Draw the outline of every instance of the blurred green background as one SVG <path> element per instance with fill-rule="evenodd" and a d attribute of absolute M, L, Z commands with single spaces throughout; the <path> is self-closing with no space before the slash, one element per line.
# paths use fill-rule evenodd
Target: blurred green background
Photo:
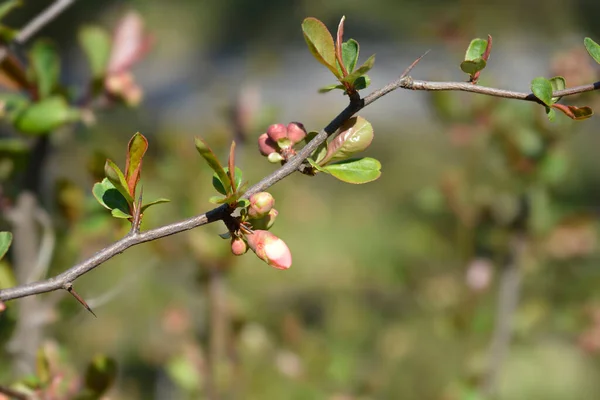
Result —
<path fill-rule="evenodd" d="M 600 184 L 598 118 L 576 122 L 561 115 L 551 124 L 539 105 L 466 94 L 399 91 L 382 98 L 359 114 L 371 121 L 376 137 L 366 154 L 383 162 L 381 179 L 362 186 L 344 184 L 326 176 L 292 175 L 271 189 L 280 216 L 271 232 L 284 239 L 293 252 L 294 266 L 285 272 L 272 269 L 252 255 L 231 258 L 228 243 L 217 236 L 227 229 L 219 223 L 130 249 L 77 281 L 76 288 L 99 316 L 94 319 L 69 296 L 43 295 L 53 307 L 46 311 L 41 346 L 57 354 L 66 376 L 77 376 L 97 353 L 113 357 L 120 365 L 116 383 L 106 398 L 123 399 L 397 399 L 473 400 L 478 399 L 600 399 L 600 256 L 597 243 Z M 432 50 L 412 72 L 414 79 L 467 81 L 459 66 L 470 38 L 494 36 L 493 54 L 480 82 L 485 85 L 528 92 L 533 77 L 563 75 L 570 86 L 597 81 L 600 69 L 586 54 L 582 43 L 585 35 L 600 41 L 598 1 L 457 1 L 169 1 L 79 1 L 38 35 L 52 38 L 61 49 L 64 81 L 77 85 L 89 78 L 85 60 L 75 38 L 83 23 L 98 23 L 110 29 L 127 10 L 138 10 L 155 40 L 152 52 L 133 69 L 145 96 L 139 108 L 119 107 L 95 113 L 96 123 L 52 135 L 52 154 L 45 170 L 43 204 L 53 217 L 58 242 L 49 275 L 55 275 L 123 236 L 127 224 L 114 220 L 90 196 L 94 180 L 85 168 L 99 151 L 123 166 L 127 140 L 138 130 L 151 141 L 142 176 L 145 199 L 168 197 L 172 202 L 152 209 L 144 217 L 144 228 L 156 227 L 210 210 L 211 172 L 193 147 L 193 136 L 202 136 L 224 160 L 231 139 L 237 140 L 239 165 L 251 185 L 276 168 L 257 153 L 256 139 L 270 124 L 300 121 L 310 130 L 320 130 L 345 107 L 347 99 L 338 92 L 318 94 L 317 89 L 335 81 L 329 72 L 310 56 L 299 28 L 303 18 L 314 15 L 334 31 L 341 16 L 346 15 L 345 37 L 361 42 L 361 61 L 377 53 L 367 93 L 391 81 L 428 48 Z M 17 299 L 0 318 L 0 383 L 7 384 L 20 377 L 8 347 L 14 329 Z M 10 25 L 19 27 L 51 2 L 27 1 L 25 7 L 11 14 Z M 593 93 L 565 100 L 568 104 L 600 106 L 600 95 Z M 241 109 L 248 113 L 247 129 L 239 136 L 232 116 Z"/>

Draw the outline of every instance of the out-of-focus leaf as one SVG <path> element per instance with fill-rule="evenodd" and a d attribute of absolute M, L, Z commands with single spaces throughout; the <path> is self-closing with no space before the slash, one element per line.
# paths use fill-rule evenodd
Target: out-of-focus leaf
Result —
<path fill-rule="evenodd" d="M 85 376 L 85 386 L 99 396 L 106 392 L 115 381 L 117 373 L 117 364 L 115 360 L 100 354 L 94 358 L 87 368 Z"/>
<path fill-rule="evenodd" d="M 10 265 L 5 261 L 0 261 L 0 289 L 10 288 L 16 286 L 17 284 L 13 271 Z"/>
<path fill-rule="evenodd" d="M 540 100 L 547 106 L 551 106 L 552 102 L 552 86 L 551 82 L 547 79 L 543 77 L 537 77 L 532 80 L 531 85 L 531 89 L 534 95 Z"/>
<path fill-rule="evenodd" d="M 231 191 L 231 183 L 228 175 L 225 170 L 220 163 L 216 156 L 207 144 L 203 140 L 199 138 L 195 138 L 195 145 L 197 150 L 200 154 L 203 157 L 210 167 L 217 175 L 222 184 L 227 194 Z"/>
<path fill-rule="evenodd" d="M 355 81 L 356 79 L 365 74 L 373 67 L 375 60 L 375 55 L 373 55 L 367 59 L 361 66 L 351 73 L 339 81 L 343 82 L 347 82 L 351 83 Z"/>
<path fill-rule="evenodd" d="M 101 27 L 92 25 L 87 25 L 79 29 L 78 38 L 79 42 L 85 53 L 94 79 L 99 79 L 105 76 L 107 69 L 112 45 L 109 33 Z"/>
<path fill-rule="evenodd" d="M 14 122 L 19 114 L 30 104 L 29 98 L 20 93 L 13 93 L 5 92 L 0 94 L 0 118 L 7 118 L 10 122 Z"/>
<path fill-rule="evenodd" d="M 111 211 L 116 209 L 125 215 L 129 215 L 129 204 L 127 200 L 114 186 L 108 178 L 104 178 L 102 182 L 94 184 L 92 192 L 97 201 L 103 206 Z"/>
<path fill-rule="evenodd" d="M 0 64 L 0 85 L 12 90 L 24 90 L 28 89 L 30 85 L 25 69 L 19 60 L 13 54 L 8 54 Z"/>
<path fill-rule="evenodd" d="M 141 211 L 142 213 L 148 208 L 151 206 L 158 204 L 170 202 L 170 200 L 165 198 L 161 198 L 148 203 L 147 203 L 142 206 Z"/>
<path fill-rule="evenodd" d="M 177 386 L 187 392 L 195 392 L 199 390 L 201 386 L 200 375 L 198 370 L 194 366 L 189 359 L 183 356 L 178 356 L 171 359 L 166 366 L 167 373 L 172 380 Z"/>
<path fill-rule="evenodd" d="M 37 351 L 36 358 L 36 374 L 42 385 L 46 386 L 45 385 L 49 383 L 51 378 L 50 365 L 49 361 L 47 357 L 43 348 L 41 348 Z"/>
<path fill-rule="evenodd" d="M 339 129 L 339 134 L 328 144 L 326 156 L 318 164 L 323 165 L 332 160 L 346 159 L 357 153 L 365 150 L 372 142 L 374 135 L 372 125 L 362 117 L 358 116 L 348 119 Z"/>
<path fill-rule="evenodd" d="M 23 4 L 21 0 L 5 0 L 7 1 L 3 1 L 0 5 L 0 19 L 4 18 L 7 14 L 15 8 L 19 7 Z"/>
<path fill-rule="evenodd" d="M 27 154 L 29 152 L 29 148 L 28 144 L 24 141 L 16 138 L 9 138 L 5 139 L 0 139 L 0 155 L 13 155 L 11 156 Z"/>
<path fill-rule="evenodd" d="M 12 233 L 10 232 L 0 232 L 0 260 L 2 259 L 10 247 L 10 246 L 12 242 Z"/>
<path fill-rule="evenodd" d="M 113 36 L 114 38 L 109 59 L 107 70 L 108 74 L 114 74 L 129 70 L 135 62 L 139 60 L 150 48 L 150 37 L 144 33 L 144 21 L 138 12 L 130 11 L 118 23 Z"/>
<path fill-rule="evenodd" d="M 77 121 L 80 117 L 80 110 L 71 108 L 63 98 L 59 96 L 52 96 L 33 104 L 26 108 L 16 116 L 15 123 L 15 127 L 21 132 L 34 135 L 40 135 L 47 134 L 53 130 L 67 123 Z"/>
<path fill-rule="evenodd" d="M 15 38 L 18 34 L 18 30 L 11 28 L 8 27 L 4 25 L 0 24 L 0 38 L 5 42 L 9 42 L 15 39 Z"/>
<path fill-rule="evenodd" d="M 58 82 L 60 71 L 60 60 L 57 54 L 55 46 L 49 40 L 38 40 L 34 44 L 29 53 L 31 71 L 33 75 L 32 78 L 37 85 L 38 90 L 38 94 L 41 99 L 47 98 L 55 88 Z"/>
<path fill-rule="evenodd" d="M 584 44 L 586 48 L 586 49 L 590 55 L 596 62 L 600 64 L 600 45 L 587 36 L 584 40 Z"/>
<path fill-rule="evenodd" d="M 555 92 L 560 90 L 564 90 L 566 87 L 566 83 L 565 79 L 561 76 L 558 76 L 554 77 L 549 80 L 551 84 L 553 92 Z M 560 97 L 553 97 L 552 99 L 552 103 L 555 103 L 560 100 Z"/>
<path fill-rule="evenodd" d="M 302 24 L 302 29 L 305 40 L 311 53 L 320 63 L 324 65 L 340 80 L 341 76 L 337 68 L 334 43 L 333 38 L 325 25 L 319 20 L 310 16 L 304 20 Z"/>
<path fill-rule="evenodd" d="M 342 58 L 344 65 L 349 73 L 353 72 L 358 60 L 359 56 L 359 45 L 357 41 L 353 39 L 350 39 L 342 44 Z"/>
<path fill-rule="evenodd" d="M 346 89 L 343 85 L 339 84 L 333 84 L 326 86 L 319 89 L 318 92 L 321 93 L 326 93 L 332 90 L 337 89 L 345 90 Z"/>
<path fill-rule="evenodd" d="M 129 192 L 126 179 L 123 173 L 117 165 L 111 160 L 107 159 L 104 168 L 106 176 L 113 185 L 123 196 L 127 200 L 129 204 L 133 204 L 133 195 Z"/>
<path fill-rule="evenodd" d="M 220 193 L 224 195 L 228 194 L 223 184 L 216 173 L 213 175 L 212 184 L 215 189 Z M 237 191 L 242 183 L 242 173 L 241 168 L 235 167 L 235 179 L 234 186 Z M 228 175 L 229 172 L 229 167 L 223 168 Z"/>
<path fill-rule="evenodd" d="M 379 178 L 381 174 L 381 165 L 379 161 L 372 158 L 366 157 L 364 158 L 346 160 L 331 164 L 321 168 L 322 171 L 327 173 L 344 182 L 355 184 L 361 184 L 373 181 Z"/>
<path fill-rule="evenodd" d="M 136 187 L 141 175 L 142 161 L 144 155 L 148 147 L 148 140 L 140 133 L 138 132 L 133 135 L 128 144 L 128 151 L 126 159 L 126 166 L 125 177 L 129 193 L 134 197 Z"/>

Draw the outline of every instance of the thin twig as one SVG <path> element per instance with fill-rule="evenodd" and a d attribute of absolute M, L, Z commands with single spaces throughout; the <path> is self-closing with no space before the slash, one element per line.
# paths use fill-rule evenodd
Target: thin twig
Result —
<path fill-rule="evenodd" d="M 382 88 L 370 94 L 363 99 L 353 98 L 348 106 L 341 112 L 302 149 L 284 165 L 248 189 L 243 197 L 248 198 L 253 194 L 267 189 L 301 168 L 303 164 L 313 151 L 330 136 L 346 121 L 359 111 L 385 95 L 399 88 L 415 90 L 438 91 L 442 90 L 455 91 L 466 91 L 498 97 L 536 102 L 541 103 L 532 93 L 525 93 L 478 86 L 463 82 L 435 82 L 414 80 L 409 76 L 404 75 Z M 228 205 L 223 205 L 208 212 L 191 218 L 140 233 L 131 233 L 124 238 L 100 251 L 90 258 L 78 264 L 53 278 L 38 282 L 0 290 L 0 302 L 67 288 L 76 279 L 129 248 L 136 245 L 175 234 L 223 219 L 228 215 L 229 209 Z M 600 81 L 595 83 L 554 92 L 552 97 L 562 97 L 600 89 Z M 414 62 L 413 66 L 423 57 L 422 56 Z"/>

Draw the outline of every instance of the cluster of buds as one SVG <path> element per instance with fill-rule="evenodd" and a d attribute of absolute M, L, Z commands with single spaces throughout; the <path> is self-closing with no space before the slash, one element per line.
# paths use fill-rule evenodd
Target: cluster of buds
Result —
<path fill-rule="evenodd" d="M 249 198 L 249 204 L 245 212 L 242 217 L 244 229 L 232 235 L 231 244 L 231 250 L 234 255 L 242 255 L 246 253 L 249 247 L 259 258 L 271 266 L 280 269 L 287 269 L 291 266 L 292 260 L 291 253 L 285 242 L 268 231 L 273 225 L 278 214 L 277 210 L 274 208 L 275 200 L 271 194 L 267 192 L 260 192 L 253 195 Z"/>
<path fill-rule="evenodd" d="M 286 161 L 291 157 L 296 154 L 293 148 L 293 146 L 304 139 L 307 133 L 303 125 L 297 122 L 291 122 L 286 126 L 282 124 L 274 124 L 270 126 L 265 133 L 259 136 L 258 141 L 258 145 L 260 153 L 268 158 L 270 162 L 274 163 L 282 161 Z"/>

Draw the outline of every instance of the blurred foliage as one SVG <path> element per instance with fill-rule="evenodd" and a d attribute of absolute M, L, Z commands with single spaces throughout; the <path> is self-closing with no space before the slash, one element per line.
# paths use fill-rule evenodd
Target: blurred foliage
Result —
<path fill-rule="evenodd" d="M 519 266 L 523 279 L 519 303 L 511 325 L 515 336 L 499 378 L 497 399 L 588 399 L 600 396 L 600 296 L 597 204 L 600 204 L 597 117 L 578 123 L 558 114 L 551 124 L 540 106 L 464 93 L 427 93 L 427 114 L 423 118 L 374 114 L 368 118 L 376 135 L 367 155 L 377 157 L 383 166 L 380 179 L 363 187 L 344 184 L 322 174 L 313 178 L 295 174 L 269 190 L 276 199 L 278 221 L 273 232 L 286 241 L 295 259 L 289 271 L 277 271 L 251 256 L 232 258 L 228 243 L 217 235 L 227 229 L 219 223 L 133 248 L 77 281 L 77 288 L 99 317 L 93 318 L 68 296 L 58 300 L 44 331 L 44 342 L 34 378 L 16 376 L 9 345 L 20 301 L 10 302 L 0 315 L 0 384 L 18 383 L 18 389 L 45 384 L 53 390 L 81 389 L 81 398 L 200 398 L 220 392 L 225 398 L 291 399 L 483 399 L 480 389 L 488 367 L 489 338 L 493 335 L 499 277 L 511 253 L 511 240 L 516 234 L 525 234 L 527 246 Z M 519 46 L 521 38 L 509 34 L 519 26 L 518 34 L 527 31 L 560 39 L 554 45 L 546 70 L 537 71 L 537 76 L 564 76 L 568 86 L 595 82 L 600 71 L 572 35 L 600 38 L 589 20 L 596 1 L 536 2 L 536 7 L 523 8 L 521 1 L 430 1 L 426 5 L 414 2 L 375 2 L 176 1 L 166 10 L 163 1 L 102 2 L 73 7 L 45 31 L 61 47 L 61 82 L 98 77 L 108 56 L 90 57 L 93 75 L 83 62 L 70 59 L 71 46 L 77 46 L 77 29 L 86 26 L 79 40 L 105 42 L 105 35 L 85 23 L 115 25 L 124 5 L 137 7 L 157 42 L 149 63 L 140 62 L 138 83 L 148 94 L 140 108 L 95 109 L 95 123 L 55 132 L 40 200 L 52 214 L 58 243 L 48 276 L 56 274 L 123 236 L 129 230 L 126 222 L 112 219 L 95 201 L 90 188 L 103 178 L 106 157 L 124 166 L 128 139 L 139 129 L 149 140 L 141 181 L 145 199 L 169 197 L 171 201 L 144 214 L 142 231 L 207 211 L 212 190 L 212 174 L 194 148 L 193 136 L 201 134 L 221 159 L 226 159 L 232 137 L 237 143 L 237 159 L 251 185 L 274 169 L 256 150 L 255 140 L 271 124 L 296 111 L 283 109 L 283 97 L 297 101 L 297 92 L 272 92 L 270 85 L 252 86 L 251 76 L 280 73 L 292 85 L 296 70 L 281 70 L 283 49 L 308 55 L 300 60 L 312 66 L 299 24 L 307 16 L 319 16 L 331 30 L 343 14 L 347 15 L 346 36 L 380 41 L 398 54 L 409 51 L 408 40 L 450 47 L 453 57 L 437 67 L 453 72 L 455 79 L 465 79 L 458 66 L 474 31 L 479 36 L 494 33 L 495 44 Z M 340 110 L 338 94 L 317 95 L 326 78 L 301 82 L 315 97 L 323 96 L 332 104 L 326 110 L 315 106 L 293 117 L 317 131 Z M 215 83 L 217 59 L 243 51 L 242 63 L 248 66 L 246 86 L 241 77 Z M 20 144 L 0 152 L 13 155 L 12 170 L 19 171 L 27 164 L 27 148 Z M 500 57 L 494 52 L 480 79 L 482 85 L 495 86 L 494 69 Z M 18 9 L 6 21 L 12 28 L 35 13 L 34 6 Z M 0 264 L 0 285 L 13 285 L 9 254 Z M 569 99 L 597 110 L 600 104 L 597 92 Z M 178 73 L 190 62 L 195 76 L 183 85 L 172 84 Z M 37 81 L 40 92 L 57 91 L 55 73 Z M 3 174 L 2 203 L 16 194 L 5 189 L 9 174 Z M 364 112 L 395 101 L 394 94 L 375 103 Z M 15 138 L 9 124 L 3 124 L 0 136 Z M 44 41 L 26 47 L 45 52 Z M 42 54 L 39 62 L 56 63 Z M 398 74 L 405 66 L 393 61 Z"/>

